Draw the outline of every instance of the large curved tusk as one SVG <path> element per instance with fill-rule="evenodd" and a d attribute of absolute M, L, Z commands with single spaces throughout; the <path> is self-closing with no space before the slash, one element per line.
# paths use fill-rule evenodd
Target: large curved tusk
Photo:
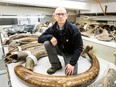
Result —
<path fill-rule="evenodd" d="M 4 45 L 8 45 L 9 44 L 14 40 L 23 38 L 28 37 L 33 37 L 38 38 L 38 35 L 28 34 L 14 34 L 16 35 L 12 35 L 8 38 L 10 39 L 5 40 L 3 43 Z"/>
<path fill-rule="evenodd" d="M 29 49 L 33 47 L 34 48 L 35 47 L 36 49 L 36 46 L 41 46 L 43 44 L 39 43 L 31 43 L 27 44 L 20 46 L 21 50 L 25 50 Z M 19 51 L 18 47 L 13 48 L 11 47 L 8 48 L 9 52 L 8 53 L 16 51 Z"/>
<path fill-rule="evenodd" d="M 14 69 L 15 72 L 18 77 L 28 83 L 38 87 L 85 87 L 93 82 L 97 76 L 99 72 L 100 67 L 99 64 L 98 60 L 92 50 L 91 50 L 87 53 L 91 60 L 92 65 L 91 66 L 88 70 L 82 73 L 76 75 L 68 76 L 53 76 L 45 75 L 33 72 L 27 69 L 21 65 L 16 66 Z"/>

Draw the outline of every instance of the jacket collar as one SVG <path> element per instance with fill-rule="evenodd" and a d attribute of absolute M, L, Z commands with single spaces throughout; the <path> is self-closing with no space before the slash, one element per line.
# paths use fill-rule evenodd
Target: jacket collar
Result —
<path fill-rule="evenodd" d="M 55 29 L 58 29 L 58 23 L 56 21 L 52 27 Z M 67 29 L 68 27 L 69 21 L 68 23 L 67 19 L 64 25 L 64 29 Z"/>

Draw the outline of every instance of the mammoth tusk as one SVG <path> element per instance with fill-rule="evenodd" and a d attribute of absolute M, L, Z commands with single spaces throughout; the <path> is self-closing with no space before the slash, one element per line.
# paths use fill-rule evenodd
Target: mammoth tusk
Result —
<path fill-rule="evenodd" d="M 17 39 L 29 37 L 38 38 L 38 35 L 26 34 L 14 34 L 16 35 L 11 35 L 8 40 L 6 40 L 2 43 L 5 45 L 10 44 L 12 41 Z"/>
<path fill-rule="evenodd" d="M 14 69 L 15 72 L 18 77 L 28 83 L 34 86 L 41 87 L 85 87 L 93 82 L 99 73 L 99 70 L 100 68 L 98 60 L 93 52 L 93 50 L 91 50 L 87 53 L 91 60 L 91 64 L 92 63 L 90 68 L 86 71 L 82 73 L 76 75 L 68 76 L 53 76 L 45 75 L 33 72 L 27 69 L 21 65 L 16 66 Z"/>

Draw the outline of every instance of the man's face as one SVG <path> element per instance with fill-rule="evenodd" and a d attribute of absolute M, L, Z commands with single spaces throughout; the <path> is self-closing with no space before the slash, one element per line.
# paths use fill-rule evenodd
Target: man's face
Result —
<path fill-rule="evenodd" d="M 61 9 L 57 10 L 56 10 L 54 14 L 54 16 L 55 20 L 59 23 L 57 24 L 64 24 L 65 23 L 67 18 L 67 14 L 65 10 Z"/>

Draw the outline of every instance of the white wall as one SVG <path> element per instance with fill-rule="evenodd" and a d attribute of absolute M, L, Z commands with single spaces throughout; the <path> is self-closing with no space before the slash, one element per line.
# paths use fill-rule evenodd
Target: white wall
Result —
<path fill-rule="evenodd" d="M 32 15 L 32 16 L 39 15 L 47 15 L 49 16 L 44 16 L 46 17 L 42 19 L 42 17 L 40 21 L 43 23 L 47 20 L 50 21 L 52 20 L 52 15 L 55 9 L 51 8 L 52 9 L 48 8 L 44 8 L 40 7 L 42 8 L 38 7 L 26 7 L 12 6 L 0 6 L 0 15 L 17 15 L 21 16 Z M 71 15 L 76 15 L 76 12 L 73 10 L 69 10 L 68 8 L 68 14 Z"/>
<path fill-rule="evenodd" d="M 0 15 L 14 15 L 25 16 L 29 15 L 33 16 L 40 15 L 52 15 L 52 14 L 54 10 L 55 9 L 51 9 L 47 8 L 48 9 L 44 8 L 30 7 L 26 7 L 12 6 L 0 6 Z M 18 20 L 18 24 L 34 24 L 37 23 L 38 19 L 37 21 L 37 18 L 30 18 L 31 22 L 30 20 L 30 23 L 29 22 L 27 19 L 28 18 L 19 18 Z M 45 18 L 44 21 L 46 21 Z"/>
<path fill-rule="evenodd" d="M 37 15 L 41 14 L 39 15 L 43 14 L 48 15 L 52 15 L 55 9 L 45 8 L 40 7 L 42 8 L 39 7 L 25 7 L 11 6 L 0 6 L 0 15 Z M 72 15 L 75 15 L 75 12 L 72 10 L 68 10 L 68 13 Z"/>
<path fill-rule="evenodd" d="M 46 18 L 41 18 L 40 21 L 41 23 L 45 23 L 47 21 L 52 21 L 52 15 L 55 9 L 51 8 L 44 8 L 40 7 L 42 8 L 38 7 L 28 7 L 14 6 L 8 6 L 10 5 L 6 6 L 1 6 L 0 4 L 0 15 L 12 15 L 25 16 L 29 15 L 33 16 L 40 15 L 49 15 L 44 17 Z M 38 22 L 37 21 L 36 19 L 38 18 L 34 18 L 32 19 L 31 17 L 30 21 L 31 19 L 30 23 L 27 19 L 28 18 L 23 19 L 19 18 L 21 19 L 18 19 L 18 23 L 21 24 L 31 24 L 29 23 L 33 24 Z M 70 15 L 76 15 L 76 12 L 73 10 L 69 10 L 68 8 L 68 14 Z M 76 18 L 72 18 L 71 21 L 74 19 Z M 74 17 L 76 16 L 72 16 Z"/>
<path fill-rule="evenodd" d="M 36 15 L 43 14 L 52 15 L 52 14 L 54 10 L 52 9 L 50 9 L 46 8 L 48 9 L 44 8 L 40 8 L 28 7 L 24 7 L 10 6 L 0 6 L 0 16 L 1 14 L 10 15 Z"/>

